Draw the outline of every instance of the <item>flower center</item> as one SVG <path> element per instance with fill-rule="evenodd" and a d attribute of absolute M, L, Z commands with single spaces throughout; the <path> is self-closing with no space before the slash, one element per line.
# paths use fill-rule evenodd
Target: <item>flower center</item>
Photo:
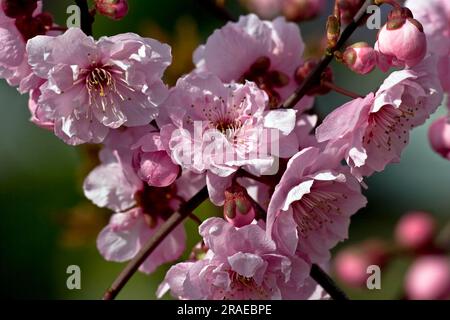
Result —
<path fill-rule="evenodd" d="M 93 93 L 99 93 L 100 97 L 104 97 L 107 95 L 107 91 L 111 89 L 115 90 L 115 83 L 114 79 L 109 71 L 103 68 L 95 67 L 97 68 L 92 69 L 87 76 L 86 81 L 86 86 L 88 90 L 90 95 Z"/>
<path fill-rule="evenodd" d="M 234 134 L 235 132 L 239 130 L 242 125 L 241 121 L 237 120 L 227 119 L 220 119 L 214 123 L 214 127 L 219 131 L 226 136 L 230 136 Z"/>
<path fill-rule="evenodd" d="M 254 82 L 258 87 L 266 92 L 269 97 L 269 105 L 271 109 L 275 108 L 279 105 L 281 101 L 281 97 L 277 90 L 278 89 L 286 86 L 289 82 L 289 77 L 281 71 L 275 70 L 270 70 L 271 64 L 271 60 L 267 57 L 263 56 L 263 57 L 258 58 L 242 76 L 240 80 L 242 83 L 246 80 Z"/>
<path fill-rule="evenodd" d="M 363 142 L 366 146 L 373 145 L 379 149 L 383 149 L 389 152 L 398 145 L 407 143 L 407 132 L 414 127 L 413 120 L 416 114 L 422 105 L 422 101 L 418 101 L 413 109 L 413 107 L 408 107 L 404 103 L 397 109 L 391 106 L 385 106 L 377 112 L 370 115 L 369 121 L 370 125 L 363 138 Z"/>

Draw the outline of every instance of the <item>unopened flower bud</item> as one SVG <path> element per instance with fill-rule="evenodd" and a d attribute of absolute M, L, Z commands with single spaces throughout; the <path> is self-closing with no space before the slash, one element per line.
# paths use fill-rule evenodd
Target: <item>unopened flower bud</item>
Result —
<path fill-rule="evenodd" d="M 173 163 L 166 151 L 145 152 L 140 149 L 133 152 L 133 165 L 140 179 L 148 183 L 148 185 L 158 187 L 165 187 L 170 185 L 177 179 L 180 170 L 179 166 Z"/>
<path fill-rule="evenodd" d="M 377 63 L 377 56 L 375 50 L 365 42 L 359 42 L 349 47 L 344 51 L 343 56 L 343 62 L 353 71 L 359 74 L 366 74 L 372 71 Z"/>
<path fill-rule="evenodd" d="M 98 12 L 99 13 L 110 18 L 115 20 L 119 20 L 126 16 L 128 12 L 128 0 L 96 0 L 95 3 L 95 7 Z"/>
<path fill-rule="evenodd" d="M 254 219 L 256 214 L 253 205 L 245 188 L 238 186 L 233 186 L 225 191 L 224 216 L 226 220 L 232 224 L 237 227 L 241 227 L 250 224 Z"/>
<path fill-rule="evenodd" d="M 435 220 L 429 213 L 423 212 L 409 212 L 401 218 L 396 227 L 395 234 L 396 241 L 401 247 L 413 250 L 419 250 L 424 248 L 428 245 L 432 243 L 434 237 L 435 227 Z"/>
<path fill-rule="evenodd" d="M 413 300 L 444 300 L 450 298 L 450 260 L 447 256 L 434 255 L 429 256 L 424 256 L 417 259 L 409 269 L 405 279 L 405 287 L 407 298 Z"/>
<path fill-rule="evenodd" d="M 315 68 L 317 65 L 317 60 L 311 59 L 306 61 L 302 66 L 298 67 L 295 73 L 295 78 L 296 82 L 300 85 L 308 76 Z M 316 95 L 324 95 L 330 92 L 332 90 L 328 87 L 318 84 L 308 90 L 307 94 L 311 96 Z M 327 67 L 323 73 L 321 77 L 322 81 L 333 82 L 333 73 L 331 68 Z"/>
<path fill-rule="evenodd" d="M 327 32 L 328 46 L 330 48 L 334 48 L 336 45 L 339 39 L 340 33 L 340 23 L 338 18 L 332 15 L 331 14 L 328 18 L 326 28 Z"/>
<path fill-rule="evenodd" d="M 422 25 L 416 20 L 412 18 L 411 11 L 405 8 L 400 9 L 394 9 L 395 11 L 391 13 L 387 23 L 383 26 L 378 35 L 378 39 L 376 47 L 380 54 L 390 57 L 392 60 L 392 64 L 396 66 L 402 66 L 413 67 L 423 60 L 427 51 L 427 43 L 425 34 L 424 34 Z"/>
<path fill-rule="evenodd" d="M 1 7 L 4 11 L 5 15 L 11 18 L 16 18 L 22 16 L 32 16 L 33 12 L 36 10 L 37 6 L 37 0 L 1 0 Z"/>
<path fill-rule="evenodd" d="M 282 11 L 284 16 L 289 20 L 298 22 L 312 19 L 319 15 L 325 7 L 325 0 L 284 0 L 282 3 Z"/>
<path fill-rule="evenodd" d="M 444 158 L 450 160 L 450 119 L 447 115 L 434 121 L 430 127 L 428 132 L 428 136 L 430 144 L 433 150 Z"/>

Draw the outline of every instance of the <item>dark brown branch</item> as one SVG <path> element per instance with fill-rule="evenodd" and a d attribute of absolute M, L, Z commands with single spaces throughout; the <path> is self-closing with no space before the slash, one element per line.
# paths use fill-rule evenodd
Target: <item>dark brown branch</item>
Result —
<path fill-rule="evenodd" d="M 330 63 L 331 63 L 334 57 L 334 53 L 342 48 L 350 37 L 358 27 L 365 18 L 368 6 L 373 5 L 373 0 L 367 0 L 355 16 L 353 20 L 345 29 L 342 33 L 335 47 L 331 49 L 329 49 L 327 53 L 316 67 L 303 82 L 297 89 L 279 108 L 292 108 L 304 97 L 311 87 L 320 83 L 322 74 Z"/>
<path fill-rule="evenodd" d="M 87 0 L 75 0 L 76 5 L 80 8 L 81 16 L 81 29 L 86 35 L 90 36 L 94 33 L 92 31 L 92 27 L 94 20 L 94 19 L 89 10 L 88 4 Z"/>
<path fill-rule="evenodd" d="M 208 192 L 206 186 L 192 198 L 180 207 L 179 211 L 171 215 L 170 218 L 161 225 L 156 232 L 141 250 L 127 265 L 119 275 L 108 290 L 104 293 L 103 300 L 113 300 L 131 277 L 138 269 L 139 267 L 164 239 L 171 232 L 202 203 L 208 198 Z"/>

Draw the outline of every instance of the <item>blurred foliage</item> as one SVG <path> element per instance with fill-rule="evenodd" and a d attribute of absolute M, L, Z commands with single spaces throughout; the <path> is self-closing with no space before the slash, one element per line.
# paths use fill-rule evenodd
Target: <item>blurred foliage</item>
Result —
<path fill-rule="evenodd" d="M 0 118 L 4 120 L 0 128 L 0 201 L 1 205 L 0 242 L 0 292 L 2 297 L 16 298 L 61 299 L 98 299 L 122 268 L 123 264 L 108 262 L 102 259 L 95 247 L 95 237 L 108 220 L 109 212 L 94 207 L 83 197 L 81 188 L 83 177 L 96 163 L 96 147 L 73 148 L 65 145 L 50 133 L 36 127 L 28 121 L 27 99 L 1 81 L 0 94 L 3 102 L 0 108 Z M 354 217 L 350 232 L 350 240 L 346 244 L 372 236 L 388 237 L 399 214 L 412 209 L 427 210 L 448 220 L 450 209 L 449 191 L 450 187 L 450 164 L 431 152 L 425 135 L 429 122 L 412 133 L 411 143 L 404 153 L 401 164 L 391 166 L 384 172 L 368 180 L 369 189 L 365 191 L 369 201 L 368 207 Z M 192 68 L 192 52 L 216 28 L 224 23 L 201 8 L 196 0 L 178 0 L 156 1 L 129 0 L 130 14 L 119 23 L 103 17 L 97 17 L 94 27 L 96 37 L 124 32 L 134 32 L 169 43 L 173 49 L 173 64 L 166 73 L 166 81 L 173 85 L 177 78 Z M 401 279 L 408 261 L 396 261 L 383 276 L 383 290 L 376 292 L 349 291 L 352 298 L 397 298 L 401 296 Z M 144 299 L 155 298 L 154 293 L 168 266 L 161 268 L 151 276 L 136 274 L 118 297 L 124 299 Z M 363 94 L 377 87 L 385 76 L 378 71 L 364 78 L 351 74 L 340 65 L 333 64 L 338 84 Z M 307 51 L 309 56 L 319 51 L 325 17 L 301 25 L 304 40 L 316 49 Z M 46 6 L 54 15 L 58 24 L 65 24 L 66 8 L 74 1 L 62 0 L 44 0 Z M 81 267 L 82 289 L 70 291 L 66 287 L 66 267 L 73 264 Z M 323 115 L 347 100 L 336 93 L 317 99 L 317 107 Z M 195 223 L 189 220 L 186 224 L 189 239 L 186 248 L 191 248 L 199 239 Z M 209 204 L 204 204 L 195 212 L 203 219 L 220 211 Z M 235 15 L 243 12 L 236 0 L 227 2 Z M 361 40 L 375 35 L 361 30 L 354 39 Z"/>

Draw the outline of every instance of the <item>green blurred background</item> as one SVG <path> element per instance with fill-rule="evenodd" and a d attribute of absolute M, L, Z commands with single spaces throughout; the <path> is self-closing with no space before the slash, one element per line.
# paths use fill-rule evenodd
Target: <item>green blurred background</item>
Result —
<path fill-rule="evenodd" d="M 109 213 L 95 208 L 84 199 L 81 188 L 83 177 L 95 163 L 95 148 L 84 147 L 74 148 L 65 145 L 49 132 L 38 128 L 28 121 L 27 99 L 1 80 L 0 135 L 0 292 L 2 297 L 34 299 L 98 299 L 124 265 L 104 261 L 97 251 L 95 245 L 96 234 L 108 220 Z M 368 206 L 354 217 L 350 232 L 350 239 L 344 245 L 374 236 L 390 239 L 395 222 L 402 213 L 409 210 L 426 210 L 435 214 L 442 223 L 450 219 L 450 164 L 432 152 L 428 145 L 426 134 L 430 122 L 412 132 L 411 142 L 403 154 L 401 164 L 391 165 L 383 173 L 375 175 L 367 181 L 369 188 L 365 193 L 369 200 Z M 167 71 L 167 81 L 173 84 L 177 77 L 192 68 L 191 60 L 192 50 L 223 23 L 200 6 L 196 0 L 175 0 L 157 1 L 129 0 L 130 14 L 119 23 L 103 17 L 97 17 L 94 27 L 95 37 L 130 31 L 155 38 L 173 45 L 174 65 Z M 382 291 L 352 290 L 349 295 L 354 298 L 401 298 L 401 282 L 408 260 L 399 259 L 382 275 Z M 167 267 L 161 267 L 153 276 L 136 274 L 118 297 L 124 299 L 153 299 L 155 290 Z M 334 67 L 337 84 L 363 94 L 376 89 L 385 76 L 377 71 L 366 77 L 355 76 L 336 63 Z M 312 22 L 300 24 L 306 42 L 314 46 L 322 34 L 325 16 Z M 55 17 L 56 22 L 63 25 L 67 19 L 66 8 L 74 2 L 66 0 L 45 0 L 46 7 Z M 81 267 L 82 290 L 68 290 L 66 286 L 66 270 L 69 265 L 77 265 Z M 317 106 L 323 115 L 348 99 L 335 93 L 317 99 Z M 199 239 L 193 222 L 187 222 L 190 248 Z M 205 204 L 196 211 L 202 217 L 218 213 L 211 205 Z M 375 33 L 360 29 L 353 40 L 374 39 Z M 227 4 L 236 15 L 245 11 L 233 0 L 229 0 Z M 444 113 L 442 106 L 436 116 Z"/>

